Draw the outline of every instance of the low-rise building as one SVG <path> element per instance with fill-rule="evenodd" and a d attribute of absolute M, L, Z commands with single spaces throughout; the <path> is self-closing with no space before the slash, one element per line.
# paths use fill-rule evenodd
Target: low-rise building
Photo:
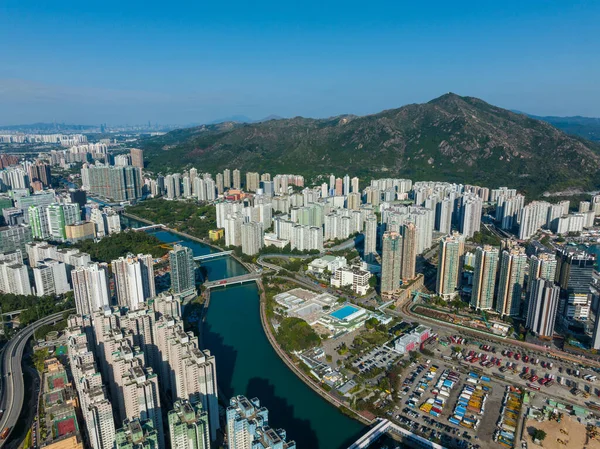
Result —
<path fill-rule="evenodd" d="M 288 316 L 300 318 L 312 325 L 316 324 L 324 312 L 324 308 L 330 309 L 336 302 L 337 298 L 327 293 L 317 294 L 301 288 L 297 288 L 287 292 L 281 293 L 274 297 L 275 301 L 285 310 Z"/>
<path fill-rule="evenodd" d="M 345 257 L 339 256 L 334 256 L 328 255 L 320 258 L 315 259 L 309 263 L 308 267 L 308 271 L 314 274 L 322 275 L 327 271 L 333 275 L 338 268 L 347 267 L 347 262 Z"/>
<path fill-rule="evenodd" d="M 264 238 L 264 246 L 274 246 L 274 247 L 282 249 L 286 247 L 290 242 L 289 240 L 283 239 L 278 238 L 276 233 L 265 233 Z"/>
<path fill-rule="evenodd" d="M 45 440 L 39 442 L 40 446 L 53 449 L 84 449 L 77 416 L 78 400 L 74 389 L 69 381 L 64 366 L 54 357 L 45 361 L 45 367 L 43 375 L 42 396 L 45 412 L 39 426 L 49 430 Z"/>
<path fill-rule="evenodd" d="M 337 269 L 331 278 L 331 285 L 338 288 L 340 287 L 351 286 L 353 292 L 361 296 L 366 294 L 369 289 L 369 280 L 371 276 L 371 273 L 356 266 L 346 267 Z"/>
<path fill-rule="evenodd" d="M 219 228 L 214 230 L 209 230 L 209 239 L 212 241 L 217 241 L 224 238 L 224 230 L 223 228 Z"/>
<path fill-rule="evenodd" d="M 422 342 L 428 339 L 431 335 L 432 330 L 426 326 L 420 325 L 410 333 L 401 336 L 394 341 L 394 346 L 395 350 L 402 354 L 412 351 L 417 350 Z"/>

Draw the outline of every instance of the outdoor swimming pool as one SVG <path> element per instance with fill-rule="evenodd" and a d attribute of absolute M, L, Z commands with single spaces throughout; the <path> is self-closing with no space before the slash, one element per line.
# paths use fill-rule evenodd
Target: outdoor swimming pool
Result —
<path fill-rule="evenodd" d="M 350 316 L 359 310 L 355 307 L 351 306 L 347 305 L 349 306 L 345 306 L 340 309 L 332 313 L 329 315 L 339 320 L 343 320 Z"/>

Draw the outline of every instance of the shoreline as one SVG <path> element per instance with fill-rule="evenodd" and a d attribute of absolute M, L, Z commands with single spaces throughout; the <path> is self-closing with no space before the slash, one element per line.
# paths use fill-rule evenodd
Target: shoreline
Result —
<path fill-rule="evenodd" d="M 347 416 L 356 420 L 365 426 L 369 426 L 374 422 L 368 420 L 350 407 L 336 399 L 320 388 L 319 384 L 308 375 L 302 371 L 291 359 L 288 355 L 279 345 L 276 340 L 266 316 L 266 308 L 265 310 L 266 299 L 262 282 L 262 279 L 255 281 L 260 290 L 259 301 L 261 324 L 264 332 L 272 348 L 293 373 L 310 388 L 321 397 L 337 408 L 339 412 Z M 341 410 L 342 406 L 346 410 L 352 413 L 345 413 Z"/>
<path fill-rule="evenodd" d="M 165 225 L 161 225 L 163 230 L 185 237 L 196 242 L 207 246 L 220 252 L 226 251 L 226 250 L 208 241 L 204 240 L 200 238 L 184 232 L 173 229 Z M 151 221 L 130 213 L 123 211 L 122 214 L 124 216 L 147 224 L 151 226 L 154 225 L 159 225 Z M 250 272 L 252 271 L 248 270 L 247 264 L 242 261 L 233 253 L 229 255 L 237 261 L 237 262 L 241 264 L 244 268 Z M 129 228 L 132 229 L 136 228 Z"/>
<path fill-rule="evenodd" d="M 358 412 L 332 396 L 322 389 L 317 381 L 302 371 L 294 362 L 291 358 L 279 345 L 276 340 L 266 316 L 266 299 L 262 282 L 262 277 L 254 281 L 259 289 L 259 311 L 262 329 L 271 347 L 288 368 L 294 374 L 307 386 L 323 399 L 336 408 L 338 412 L 358 422 L 368 428 L 372 425 L 375 420 L 369 420 Z M 197 325 L 198 333 L 198 342 L 201 349 L 206 350 L 203 339 L 203 326 L 210 303 L 211 295 L 210 289 L 202 294 L 207 296 L 203 306 L 202 313 Z M 224 251 L 223 249 L 213 244 L 206 242 L 199 238 L 180 231 L 175 230 L 163 225 L 162 229 L 187 238 L 220 251 Z M 157 225 L 155 223 L 124 211 L 122 214 L 127 217 L 151 225 Z M 220 388 L 218 388 L 219 398 L 221 405 L 226 406 L 225 396 Z M 240 260 L 233 254 L 229 255 L 243 266 L 246 271 L 251 272 L 245 263 Z M 401 441 L 404 444 L 410 446 L 409 442 Z"/>

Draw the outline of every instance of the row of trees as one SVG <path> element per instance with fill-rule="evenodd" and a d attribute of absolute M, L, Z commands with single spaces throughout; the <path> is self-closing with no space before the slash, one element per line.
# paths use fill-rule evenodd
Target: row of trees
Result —
<path fill-rule="evenodd" d="M 17 295 L 4 293 L 0 294 L 0 306 L 3 313 L 11 312 L 19 310 L 23 310 L 19 317 L 20 322 L 23 326 L 29 324 L 37 320 L 55 313 L 69 309 L 74 307 L 74 296 L 72 291 L 66 293 L 64 296 L 57 298 L 53 296 L 48 296 L 40 297 L 32 295 Z"/>

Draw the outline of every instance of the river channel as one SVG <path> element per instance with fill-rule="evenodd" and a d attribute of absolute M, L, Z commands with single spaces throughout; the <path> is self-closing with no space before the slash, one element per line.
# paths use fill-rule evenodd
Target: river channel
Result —
<path fill-rule="evenodd" d="M 258 290 L 255 283 L 220 288 L 212 290 L 210 304 L 203 328 L 203 344 L 216 358 L 218 382 L 222 392 L 228 397 L 235 395 L 244 395 L 250 398 L 259 397 L 261 404 L 269 410 L 269 426 L 283 429 L 287 431 L 288 438 L 296 441 L 298 449 L 345 449 L 365 431 L 364 426 L 343 414 L 304 384 L 281 360 L 271 346 L 263 331 L 260 319 Z M 243 274 L 246 270 L 235 259 L 227 256 L 202 263 L 210 281 Z M 160 230 L 150 232 L 165 243 L 178 242 L 191 248 L 196 256 L 217 251 L 210 247 L 170 232 Z M 122 224 L 133 228 L 145 226 L 140 222 L 122 216 Z"/>

